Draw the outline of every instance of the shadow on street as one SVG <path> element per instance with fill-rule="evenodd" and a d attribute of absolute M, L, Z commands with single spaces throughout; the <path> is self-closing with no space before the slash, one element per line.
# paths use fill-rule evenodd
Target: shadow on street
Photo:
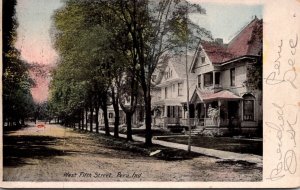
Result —
<path fill-rule="evenodd" d="M 23 136 L 4 136 L 3 139 L 3 166 L 17 167 L 26 164 L 31 164 L 28 161 L 29 158 L 48 158 L 57 156 L 61 156 L 67 154 L 60 150 L 48 147 L 59 141 L 59 138 L 46 136 L 21 135 Z"/>

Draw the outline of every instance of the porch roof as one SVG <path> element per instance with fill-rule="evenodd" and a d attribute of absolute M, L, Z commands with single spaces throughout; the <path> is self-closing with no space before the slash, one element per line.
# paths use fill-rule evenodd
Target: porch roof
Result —
<path fill-rule="evenodd" d="M 180 100 L 170 99 L 163 99 L 165 100 L 160 100 L 152 103 L 153 106 L 165 106 L 163 105 L 172 106 L 182 106 L 182 102 Z"/>
<path fill-rule="evenodd" d="M 196 97 L 197 95 L 202 102 L 207 102 L 219 100 L 228 100 L 226 101 L 234 100 L 238 100 L 242 99 L 242 98 L 227 90 L 223 90 L 219 92 L 214 93 L 211 91 L 207 91 L 201 90 L 198 88 L 196 88 L 191 100 L 192 103 L 197 97 Z"/>

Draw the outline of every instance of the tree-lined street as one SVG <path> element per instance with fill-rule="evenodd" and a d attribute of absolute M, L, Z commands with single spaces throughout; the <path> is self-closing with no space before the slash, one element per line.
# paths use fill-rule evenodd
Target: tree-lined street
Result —
<path fill-rule="evenodd" d="M 244 162 L 236 162 L 223 160 L 205 156 L 195 156 L 191 159 L 185 159 L 173 161 L 164 160 L 156 157 L 152 157 L 147 154 L 137 151 L 133 148 L 129 148 L 125 146 L 125 141 L 113 139 L 113 137 L 105 137 L 104 135 L 85 132 L 79 132 L 69 128 L 65 128 L 59 125 L 48 125 L 44 128 L 37 128 L 35 125 L 16 131 L 7 132 L 4 137 L 4 181 L 221 181 L 254 181 L 261 180 L 262 176 L 262 168 L 250 163 Z M 92 177 L 88 177 L 90 173 Z"/>
<path fill-rule="evenodd" d="M 212 132 L 204 133 L 205 122 L 213 118 L 206 118 L 206 102 L 205 113 L 202 118 L 200 106 L 191 104 L 192 89 L 201 85 L 202 79 L 214 87 L 216 81 L 220 85 L 220 69 L 196 73 L 192 63 L 201 63 L 204 68 L 210 64 L 208 54 L 212 52 L 219 56 L 221 48 L 205 52 L 201 44 L 204 41 L 226 46 L 221 39 L 213 39 L 211 32 L 199 22 L 195 23 L 192 18 L 196 16 L 206 16 L 206 9 L 199 4 L 184 0 L 80 0 L 66 0 L 59 3 L 55 1 L 52 5 L 55 9 L 48 10 L 48 40 L 40 40 L 39 50 L 35 52 L 29 48 L 16 47 L 16 38 L 23 43 L 24 37 L 21 33 L 36 27 L 19 27 L 18 22 L 23 15 L 15 13 L 23 9 L 23 14 L 30 12 L 21 1 L 13 0 L 11 5 L 5 0 L 3 9 L 6 13 L 4 18 L 3 77 L 3 156 L 4 163 L 3 172 L 4 181 L 96 181 L 258 181 L 262 180 L 262 144 L 260 140 L 251 148 L 251 141 L 217 138 L 219 134 Z M 213 99 L 214 113 L 221 118 L 221 101 Z M 57 60 L 53 54 L 43 50 L 43 41 L 47 42 L 57 54 Z M 39 91 L 34 87 L 41 85 L 43 80 L 47 90 Z M 30 37 L 30 41 L 39 41 L 37 35 L 47 35 L 38 33 Z M 37 100 L 34 96 L 46 95 L 43 101 Z M 29 51 L 31 59 L 24 57 Z M 180 67 L 169 66 L 174 62 Z M 230 132 L 230 138 L 238 134 Z M 218 132 L 221 122 L 219 118 L 218 123 Z M 45 65 L 48 60 L 53 65 Z M 19 3 L 24 7 L 16 8 Z M 259 72 L 253 72 L 259 78 Z M 170 78 L 174 74 L 179 78 Z M 209 135 L 205 139 L 200 135 Z M 228 129 L 233 125 L 228 122 Z M 33 10 L 38 8 L 31 4 Z M 207 142 L 196 142 L 203 139 Z M 231 75 L 235 77 L 235 69 Z M 237 113 L 237 107 L 232 108 Z M 166 84 L 161 83 L 164 79 Z"/>

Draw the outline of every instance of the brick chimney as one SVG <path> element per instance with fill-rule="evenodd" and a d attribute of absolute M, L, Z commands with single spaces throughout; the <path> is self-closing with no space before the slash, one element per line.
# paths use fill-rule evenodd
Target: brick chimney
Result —
<path fill-rule="evenodd" d="M 223 45 L 223 39 L 221 38 L 216 38 L 215 41 L 217 44 Z"/>

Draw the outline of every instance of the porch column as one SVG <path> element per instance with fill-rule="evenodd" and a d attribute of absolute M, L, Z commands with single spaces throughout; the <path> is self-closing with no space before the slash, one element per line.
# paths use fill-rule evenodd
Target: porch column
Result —
<path fill-rule="evenodd" d="M 204 122 L 203 120 L 204 124 L 204 128 L 206 125 L 207 111 L 207 107 L 206 103 L 203 103 L 204 109 Z"/>
<path fill-rule="evenodd" d="M 156 116 L 156 108 L 154 108 L 153 110 L 152 123 L 153 128 L 155 126 Z M 145 118 L 145 115 L 144 116 Z M 145 121 L 145 120 L 144 119 L 144 121 Z"/>
<path fill-rule="evenodd" d="M 167 107 L 165 104 L 164 109 L 164 113 L 163 120 L 164 118 L 163 124 L 165 129 L 167 126 L 167 119 L 166 121 L 167 115 Z"/>
<path fill-rule="evenodd" d="M 221 117 L 220 119 L 220 114 L 221 108 L 220 110 L 221 106 L 221 100 L 218 100 L 218 127 L 220 127 L 220 123 Z"/>
<path fill-rule="evenodd" d="M 167 117 L 167 106 L 165 104 L 164 109 L 164 117 Z"/>
<path fill-rule="evenodd" d="M 213 90 L 215 87 L 215 71 L 213 71 Z"/>
<path fill-rule="evenodd" d="M 204 108 L 204 118 L 208 117 L 207 116 L 207 104 L 205 103 L 203 104 Z"/>
<path fill-rule="evenodd" d="M 197 125 L 197 117 L 198 119 L 197 115 L 198 117 L 197 103 L 195 103 L 193 104 L 194 108 L 194 117 L 191 121 L 191 118 L 190 121 L 191 125 Z"/>

